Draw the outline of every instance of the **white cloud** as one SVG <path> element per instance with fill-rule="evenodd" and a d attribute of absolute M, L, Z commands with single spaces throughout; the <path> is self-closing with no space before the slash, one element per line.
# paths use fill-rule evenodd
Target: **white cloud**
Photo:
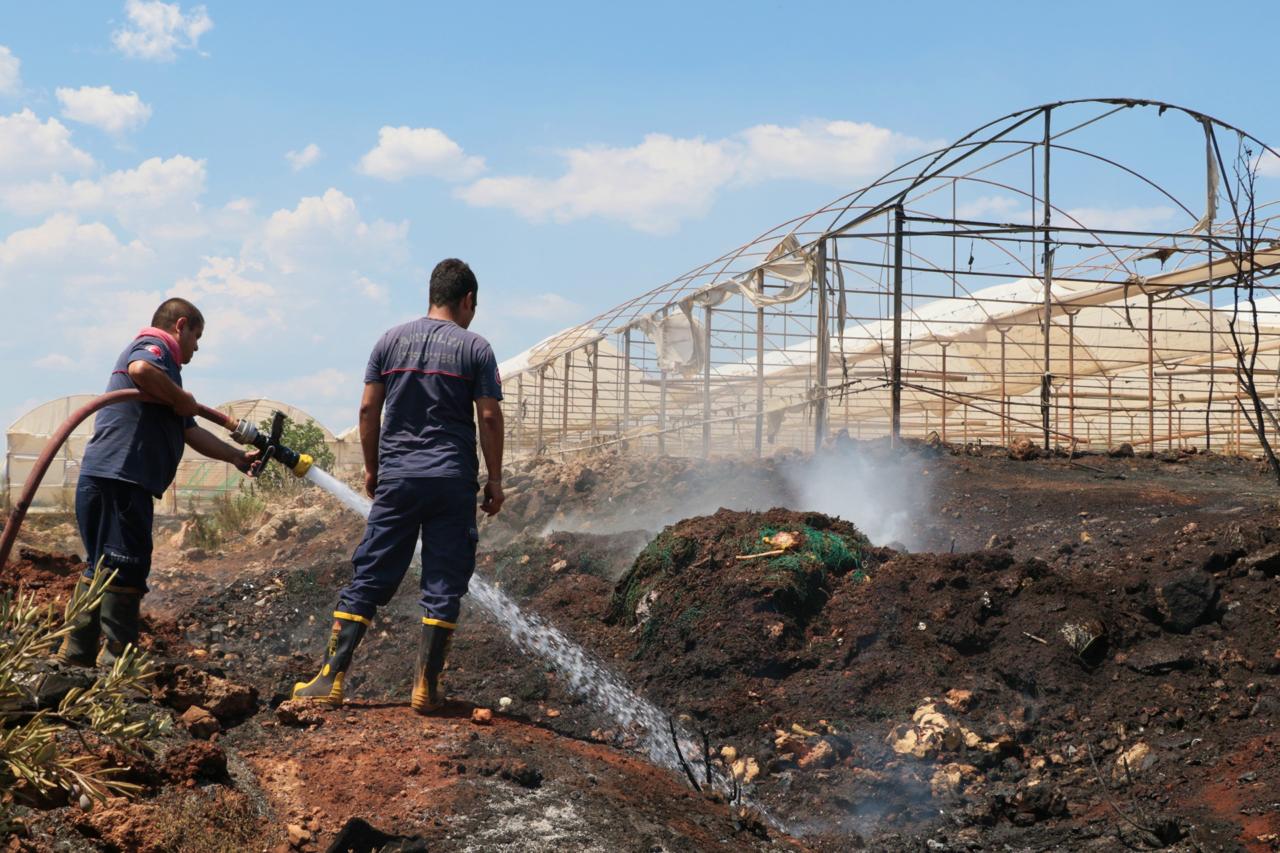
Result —
<path fill-rule="evenodd" d="M 183 13 L 180 5 L 146 0 L 127 0 L 124 8 L 129 23 L 112 33 L 112 42 L 116 49 L 128 57 L 158 61 L 173 61 L 180 50 L 196 50 L 201 37 L 214 26 L 203 5 L 196 6 L 187 14 Z"/>
<path fill-rule="evenodd" d="M 1080 227 L 1126 231 L 1149 231 L 1164 232 L 1175 226 L 1178 210 L 1165 206 L 1105 208 L 1074 208 L 1066 211 L 1068 216 L 1080 223 Z M 1188 220 L 1183 227 L 1189 227 L 1192 223 Z"/>
<path fill-rule="evenodd" d="M 1276 178 L 1280 178 L 1280 157 L 1265 151 L 1258 163 L 1257 170 L 1258 174 L 1265 177 Z"/>
<path fill-rule="evenodd" d="M 877 176 L 890 168 L 896 158 L 905 152 L 919 152 L 929 147 L 929 143 L 868 123 L 845 121 L 812 121 L 798 126 L 758 125 L 743 131 L 739 136 L 745 148 L 740 177 L 747 181 L 795 179 L 829 182 Z"/>
<path fill-rule="evenodd" d="M 63 333 L 64 351 L 76 353 L 80 362 L 91 375 L 99 373 L 104 367 L 102 360 L 115 354 L 148 321 L 155 309 L 165 298 L 164 292 L 133 289 L 103 288 L 84 291 L 82 298 L 67 300 L 62 304 L 56 318 L 58 327 Z"/>
<path fill-rule="evenodd" d="M 168 292 L 167 296 L 179 296 L 194 301 L 206 316 L 206 325 L 221 341 L 248 342 L 269 328 L 283 326 L 284 318 L 278 306 L 278 288 L 263 279 L 264 269 L 261 264 L 234 257 L 210 256 L 204 258 L 204 264 L 194 276 L 180 278 Z"/>
<path fill-rule="evenodd" d="M 93 87 L 85 86 L 78 89 L 58 87 L 55 94 L 62 107 L 62 115 L 67 119 L 96 127 L 111 134 L 119 134 L 136 129 L 146 123 L 152 114 L 152 108 L 141 100 L 135 91 L 127 94 L 116 93 L 108 86 Z"/>
<path fill-rule="evenodd" d="M 7 46 L 0 45 L 0 95 L 18 95 L 21 89 L 20 68 L 21 62 Z"/>
<path fill-rule="evenodd" d="M 341 399 L 354 402 L 358 400 L 362 384 L 360 375 L 353 371 L 346 371 L 335 368 L 323 368 L 314 372 L 294 377 L 287 380 L 267 384 L 268 395 L 282 399 L 329 400 Z"/>
<path fill-rule="evenodd" d="M 321 149 L 314 143 L 310 143 L 300 150 L 291 150 L 286 153 L 285 157 L 294 172 L 299 172 L 316 163 L 321 158 Z"/>
<path fill-rule="evenodd" d="M 649 134 L 640 145 L 629 148 L 598 147 L 565 151 L 566 174 L 552 180 L 528 177 L 499 177 L 482 179 L 457 191 L 459 196 L 473 206 L 509 208 L 528 220 L 539 221 L 549 218 L 562 222 L 595 216 L 622 221 L 642 231 L 661 233 L 672 231 L 680 221 L 707 213 L 718 191 L 738 173 L 738 160 L 725 144 L 700 139 L 680 139 L 662 134 Z"/>
<path fill-rule="evenodd" d="M 439 129 L 383 126 L 379 131 L 379 143 L 361 158 L 357 168 L 361 173 L 386 180 L 397 181 L 407 177 L 426 175 L 452 181 L 470 180 L 485 169 L 484 158 L 465 154 L 461 147 Z"/>
<path fill-rule="evenodd" d="M 152 251 L 138 240 L 123 244 L 105 224 L 95 222 L 82 224 L 75 216 L 59 213 L 50 217 L 40 225 L 11 232 L 0 245 L 0 287 L 17 283 L 37 283 L 46 288 L 59 283 L 90 284 L 122 280 L 135 273 L 153 257 Z"/>
<path fill-rule="evenodd" d="M 200 220 L 198 199 L 205 192 L 206 174 L 205 161 L 178 155 L 167 159 L 152 157 L 134 168 L 109 173 L 97 179 L 83 179 L 69 182 L 60 175 L 44 180 L 0 188 L 0 204 L 13 212 L 26 215 L 38 215 L 56 211 L 90 213 L 110 212 L 125 226 L 147 232 L 148 236 L 169 239 L 184 239 L 203 234 L 207 228 Z"/>
<path fill-rule="evenodd" d="M 90 155 L 74 146 L 70 140 L 71 134 L 64 124 L 51 117 L 42 123 L 30 109 L 24 109 L 19 112 L 0 117 L 0 179 L 63 171 L 84 172 L 94 167 L 94 160 Z"/>
<path fill-rule="evenodd" d="M 389 303 L 389 291 L 387 287 L 370 279 L 365 276 L 358 276 L 356 280 L 356 285 L 357 289 L 363 296 L 376 303 L 385 304 Z"/>
<path fill-rule="evenodd" d="M 1087 228 L 1104 230 L 1165 232 L 1177 226 L 1179 211 L 1169 206 L 1132 206 L 1119 208 L 1099 207 L 1077 207 L 1062 211 L 1054 211 L 1052 221 L 1054 225 L 1073 228 Z M 1029 198 L 998 195 L 985 195 L 957 205 L 957 218 L 1003 223 L 1040 224 L 1044 213 L 1037 207 L 1033 210 Z M 1192 224 L 1188 219 L 1184 227 Z"/>
<path fill-rule="evenodd" d="M 843 121 L 813 121 L 797 126 L 757 125 L 725 139 L 679 138 L 664 134 L 648 134 L 639 145 L 628 147 L 595 146 L 564 151 L 566 170 L 559 178 L 545 179 L 523 175 L 484 178 L 456 191 L 458 196 L 474 206 L 509 208 L 527 219 L 565 222 L 594 216 L 621 221 L 639 230 L 657 233 L 671 232 L 684 220 L 707 213 L 720 191 L 731 185 L 790 179 L 837 182 L 876 176 L 904 154 L 926 149 L 929 143 L 869 124 Z"/>
<path fill-rule="evenodd" d="M 303 197 L 293 210 L 281 209 L 273 213 L 265 224 L 260 242 L 264 255 L 285 273 L 292 273 L 303 267 L 333 269 L 335 264 L 359 265 L 362 260 L 381 263 L 393 262 L 407 253 L 407 222 L 391 223 L 381 220 L 366 222 L 362 219 L 354 201 L 339 190 L 330 188 L 321 197 Z"/>
<path fill-rule="evenodd" d="M 80 363 L 61 352 L 52 352 L 34 361 L 33 366 L 43 369 L 60 370 L 68 370 L 78 368 Z"/>
<path fill-rule="evenodd" d="M 1030 209 L 1027 201 L 1007 196 L 988 195 L 956 204 L 956 218 L 963 220 L 975 220 L 1001 222 L 1027 222 Z"/>
<path fill-rule="evenodd" d="M 270 299 L 276 295 L 276 290 L 271 284 L 249 277 L 261 273 L 263 266 L 232 257 L 206 256 L 202 267 L 195 276 L 179 279 L 170 292 L 169 296 L 182 296 L 193 300 L 206 296 L 225 296 L 238 300 Z"/>
<path fill-rule="evenodd" d="M 581 315 L 582 306 L 556 293 L 545 293 L 532 296 L 503 300 L 499 308 L 501 314 L 512 318 L 534 320 L 559 320 L 567 322 L 569 318 Z"/>

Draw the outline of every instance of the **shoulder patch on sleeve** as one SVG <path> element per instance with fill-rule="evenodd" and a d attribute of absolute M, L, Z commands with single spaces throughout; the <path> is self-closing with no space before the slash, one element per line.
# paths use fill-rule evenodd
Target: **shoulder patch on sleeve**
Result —
<path fill-rule="evenodd" d="M 153 344 L 149 344 L 144 348 L 152 354 L 157 357 L 162 357 L 162 351 L 159 346 Z"/>

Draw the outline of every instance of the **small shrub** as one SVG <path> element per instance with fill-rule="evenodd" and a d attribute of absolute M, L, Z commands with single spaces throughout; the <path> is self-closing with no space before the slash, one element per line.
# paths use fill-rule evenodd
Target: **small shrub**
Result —
<path fill-rule="evenodd" d="M 208 511 L 200 512 L 193 502 L 189 504 L 190 520 L 194 523 L 190 542 L 195 546 L 209 550 L 217 549 L 229 539 L 251 531 L 266 503 L 251 484 L 248 488 L 242 487 L 234 493 L 223 493 L 216 498 Z"/>
<path fill-rule="evenodd" d="M 167 791 L 154 801 L 156 818 L 154 826 L 157 837 L 155 843 L 159 850 L 187 853 L 233 853 L 260 848 L 262 840 L 262 821 L 247 798 L 221 790 L 178 790 Z"/>
<path fill-rule="evenodd" d="M 323 429 L 310 419 L 303 423 L 286 420 L 280 441 L 285 446 L 301 454 L 309 454 L 313 459 L 313 465 L 331 473 L 336 457 L 326 444 Z M 297 492 L 306 484 L 277 462 L 270 462 L 257 477 L 258 486 L 265 492 Z M 270 434 L 271 420 L 267 419 L 259 423 L 259 429 L 266 434 Z"/>

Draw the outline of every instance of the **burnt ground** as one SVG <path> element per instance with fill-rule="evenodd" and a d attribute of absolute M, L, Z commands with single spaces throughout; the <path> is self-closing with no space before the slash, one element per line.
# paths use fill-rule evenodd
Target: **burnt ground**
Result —
<path fill-rule="evenodd" d="M 456 701 L 442 719 L 423 720 L 406 708 L 417 621 L 411 580 L 376 622 L 353 667 L 347 706 L 289 726 L 271 712 L 295 679 L 312 675 L 361 524 L 328 502 L 307 497 L 223 552 L 204 555 L 165 540 L 148 603 L 157 652 L 182 669 L 171 683 L 204 672 L 256 690 L 256 703 L 227 715 L 211 745 L 178 731 L 168 749 L 212 748 L 226 757 L 227 775 L 156 782 L 145 799 L 88 815 L 42 812 L 33 844 L 105 849 L 174 848 L 155 814 L 179 814 L 192 824 L 215 826 L 214 814 L 239 815 L 216 839 L 249 825 L 255 848 L 287 843 L 290 824 L 300 847 L 323 850 L 351 816 L 437 849 L 748 849 L 779 844 L 811 849 L 946 850 L 1280 849 L 1280 771 L 1276 767 L 1280 536 L 1275 489 L 1256 462 L 1173 452 L 1156 458 L 1060 457 L 1017 462 L 994 450 L 917 447 L 900 456 L 873 444 L 859 449 L 873 464 L 847 483 L 860 522 L 871 530 L 880 494 L 908 482 L 917 498 L 907 535 L 916 554 L 867 540 L 856 526 L 804 508 L 792 457 L 751 464 L 602 457 L 567 465 L 541 460 L 512 474 L 511 503 L 483 534 L 481 571 L 571 636 L 649 698 L 706 736 L 727 770 L 751 778 L 750 795 L 789 830 L 761 840 L 728 806 L 637 757 L 630 734 L 567 691 L 565 675 L 520 652 L 482 612 L 464 612 L 447 678 Z M 68 564 L 31 554 L 15 573 L 60 593 Z M 796 544 L 773 557 L 738 560 L 771 548 L 761 537 L 794 532 Z M 761 507 L 754 495 L 792 510 L 715 510 L 721 504 Z M 473 707 L 494 709 L 492 725 L 472 724 Z M 172 688 L 157 699 L 181 708 Z"/>

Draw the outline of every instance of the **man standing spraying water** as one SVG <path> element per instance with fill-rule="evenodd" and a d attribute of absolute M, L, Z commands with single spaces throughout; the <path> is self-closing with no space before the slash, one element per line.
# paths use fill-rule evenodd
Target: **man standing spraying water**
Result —
<path fill-rule="evenodd" d="M 122 352 L 107 383 L 107 392 L 135 388 L 145 393 L 152 402 L 130 401 L 109 406 L 97 414 L 92 438 L 85 449 L 76 491 L 75 510 L 88 564 L 86 579 L 91 579 L 97 569 L 117 572 L 96 610 L 82 616 L 60 646 L 59 658 L 77 666 L 108 665 L 139 637 L 140 603 L 146 591 L 152 556 L 153 498 L 161 498 L 173 480 L 185 445 L 210 458 L 230 463 L 246 474 L 258 451 L 247 453 L 225 443 L 194 423 L 198 402 L 182 387 L 181 368 L 192 360 L 204 329 L 204 316 L 190 301 L 174 297 L 160 304 L 150 322 Z"/>
<path fill-rule="evenodd" d="M 310 682 L 295 684 L 292 697 L 338 705 L 343 700 L 343 683 L 355 651 L 379 607 L 391 602 L 422 538 L 421 604 L 423 615 L 411 705 L 417 713 L 432 713 L 445 703 L 440 678 L 459 613 L 475 565 L 478 462 L 476 447 L 477 427 L 488 474 L 481 509 L 489 515 L 497 514 L 504 500 L 501 482 L 504 426 L 500 404 L 502 396 L 496 361 L 488 342 L 467 330 L 475 315 L 478 284 L 470 266 L 454 258 L 438 263 L 430 278 L 429 315 L 392 328 L 379 339 L 369 359 L 359 417 L 367 493 L 374 499 L 363 538 L 353 556 L 353 579 L 341 593 L 321 670 Z"/>

